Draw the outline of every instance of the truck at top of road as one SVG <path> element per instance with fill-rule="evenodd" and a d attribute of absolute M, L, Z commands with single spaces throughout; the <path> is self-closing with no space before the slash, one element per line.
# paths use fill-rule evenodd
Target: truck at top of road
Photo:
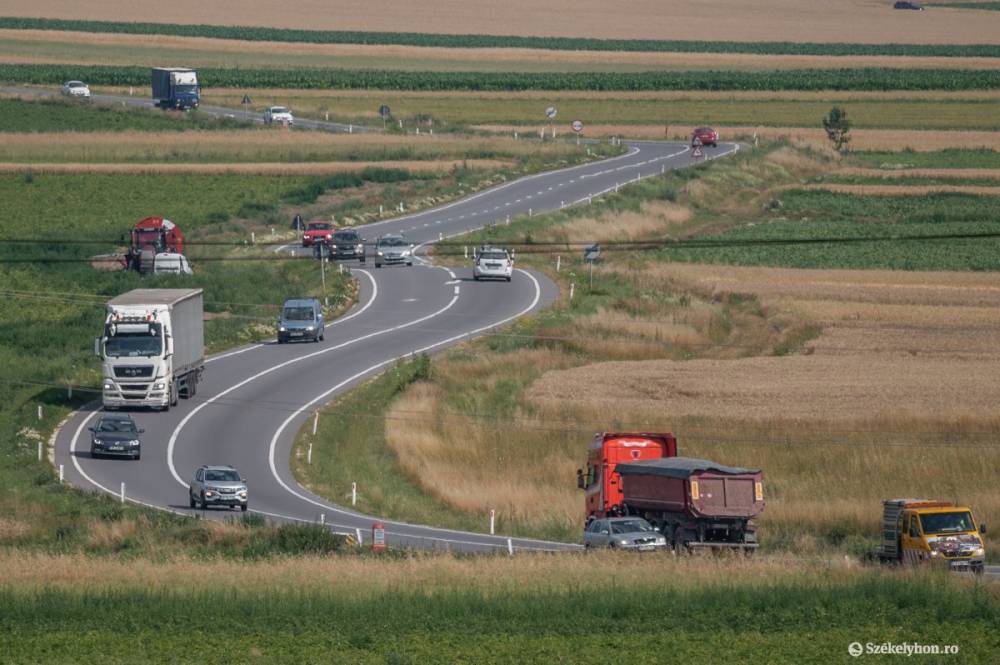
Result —
<path fill-rule="evenodd" d="M 945 501 L 897 498 L 883 501 L 883 511 L 882 546 L 878 554 L 880 561 L 909 565 L 917 565 L 923 563 L 939 563 L 955 570 L 970 570 L 976 573 L 983 573 L 985 560 L 984 523 L 977 526 L 970 508 Z"/>
<path fill-rule="evenodd" d="M 651 523 L 677 550 L 712 549 L 741 549 L 748 552 L 757 548 L 756 528 L 751 519 L 764 509 L 762 478 L 760 470 L 730 467 L 705 460 L 677 456 L 677 439 L 669 433 L 603 433 L 595 436 L 590 447 L 586 472 L 578 469 L 578 486 L 585 491 L 585 501 L 588 520 L 620 515 L 641 516 Z"/>
<path fill-rule="evenodd" d="M 200 87 L 196 70 L 184 68 L 152 68 L 152 96 L 158 106 L 166 109 L 170 108 L 186 110 L 199 107 L 200 101 Z"/>
<path fill-rule="evenodd" d="M 203 289 L 137 289 L 118 296 L 108 302 L 103 334 L 95 340 L 95 353 L 102 359 L 102 401 L 106 410 L 127 407 L 147 407 L 165 410 L 176 404 L 180 395 L 190 399 L 195 393 L 204 368 L 203 313 Z"/>

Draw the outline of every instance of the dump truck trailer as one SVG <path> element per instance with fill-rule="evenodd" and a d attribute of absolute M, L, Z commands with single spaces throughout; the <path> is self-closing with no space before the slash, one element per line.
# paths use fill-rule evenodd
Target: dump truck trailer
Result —
<path fill-rule="evenodd" d="M 761 470 L 732 467 L 701 459 L 681 457 L 670 457 L 617 464 L 616 471 L 621 480 L 622 497 L 619 513 L 643 517 L 657 528 L 677 550 L 716 549 L 737 549 L 750 552 L 758 547 L 756 528 L 751 520 L 764 510 L 762 475 Z"/>

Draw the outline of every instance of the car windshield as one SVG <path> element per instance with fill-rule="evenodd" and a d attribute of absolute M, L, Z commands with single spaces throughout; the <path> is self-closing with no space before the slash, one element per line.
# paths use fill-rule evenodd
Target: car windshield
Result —
<path fill-rule="evenodd" d="M 205 477 L 206 481 L 219 482 L 238 482 L 241 480 L 239 474 L 234 470 L 206 470 Z"/>
<path fill-rule="evenodd" d="M 109 357 L 147 357 L 160 355 L 162 351 L 162 340 L 160 335 L 151 335 L 147 333 L 124 333 L 107 338 L 105 345 L 105 354 Z"/>
<path fill-rule="evenodd" d="M 281 114 L 288 113 L 288 109 L 284 107 L 272 107 L 271 112 L 274 114 Z"/>
<path fill-rule="evenodd" d="M 314 318 L 314 311 L 312 307 L 285 307 L 283 317 L 287 321 L 312 321 Z"/>
<path fill-rule="evenodd" d="M 175 85 L 174 89 L 176 93 L 185 94 L 196 94 L 198 91 L 198 85 L 180 84 L 179 85 Z"/>
<path fill-rule="evenodd" d="M 331 224 L 327 223 L 310 223 L 306 226 L 308 231 L 314 231 L 331 230 Z"/>
<path fill-rule="evenodd" d="M 334 240 L 340 242 L 351 243 L 355 243 L 360 242 L 360 237 L 355 233 L 336 233 L 334 236 Z"/>
<path fill-rule="evenodd" d="M 70 88 L 75 88 L 86 87 L 86 86 L 83 82 L 77 81 L 72 81 L 65 84 Z"/>
<path fill-rule="evenodd" d="M 136 428 L 134 424 L 131 420 L 112 420 L 102 419 L 97 426 L 97 431 L 102 432 L 115 432 L 132 433 L 136 432 Z"/>
<path fill-rule="evenodd" d="M 920 518 L 924 534 L 942 534 L 969 531 L 973 529 L 973 523 L 971 515 L 968 511 L 954 511 L 956 512 L 920 514 Z"/>
<path fill-rule="evenodd" d="M 380 241 L 380 245 L 385 246 L 406 246 L 407 244 L 405 240 L 400 237 L 385 237 Z"/>
<path fill-rule="evenodd" d="M 507 253 L 500 251 L 488 251 L 484 252 L 480 255 L 482 259 L 487 260 L 507 260 Z"/>
<path fill-rule="evenodd" d="M 650 532 L 654 530 L 649 523 L 644 520 L 637 519 L 633 520 L 616 521 L 611 523 L 612 533 L 617 534 L 624 534 L 638 532 Z"/>

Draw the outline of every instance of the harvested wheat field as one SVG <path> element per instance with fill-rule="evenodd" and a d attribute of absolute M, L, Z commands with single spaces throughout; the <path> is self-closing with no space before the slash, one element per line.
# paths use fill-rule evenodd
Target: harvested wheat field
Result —
<path fill-rule="evenodd" d="M 924 196 L 929 194 L 946 193 L 960 193 L 981 196 L 1000 196 L 1000 186 L 960 185 L 904 185 L 817 183 L 816 184 L 796 185 L 794 189 L 817 190 L 866 196 Z"/>
<path fill-rule="evenodd" d="M 1000 12 L 975 12 L 938 8 L 925 12 L 894 12 L 890 3 L 878 0 L 845 0 L 841 3 L 803 2 L 799 0 L 763 0 L 751 3 L 740 0 L 639 0 L 632 2 L 607 2 L 600 0 L 563 0 L 547 3 L 518 0 L 502 4 L 480 1 L 442 0 L 431 5 L 394 0 L 351 0 L 332 6 L 322 0 L 290 0 L 281 4 L 224 0 L 208 3 L 191 0 L 179 0 L 166 4 L 145 1 L 97 0 L 84 4 L 68 3 L 63 0 L 11 0 L 4 9 L 5 15 L 93 20 L 250 25 L 311 29 L 504 35 L 594 37 L 620 39 L 710 39 L 724 41 L 791 41 L 887 43 L 1000 43 Z M 692 31 L 692 26 L 704 26 L 706 16 L 711 16 L 711 31 Z"/>
<path fill-rule="evenodd" d="M 761 357 L 732 360 L 653 361 L 603 363 L 547 373 L 529 389 L 529 401 L 543 407 L 586 404 L 595 411 L 621 411 L 744 419 L 858 420 L 896 417 L 977 418 L 994 413 L 1000 394 L 1000 276 L 988 273 L 900 273 L 884 271 L 854 271 L 798 270 L 692 265 L 662 265 L 652 269 L 661 277 L 668 277 L 702 291 L 755 293 L 765 304 L 802 315 L 823 325 L 823 334 L 808 345 L 809 354 L 789 357 Z M 615 385 L 614 397 L 608 395 L 607 385 Z"/>
<path fill-rule="evenodd" d="M 357 172 L 369 168 L 390 168 L 403 169 L 416 173 L 443 173 L 460 168 L 495 170 L 511 166 L 510 162 L 495 160 L 473 160 L 420 161 L 312 162 L 288 163 L 284 162 L 220 163 L 42 163 L 0 164 L 0 173 L 63 174 L 141 174 L 260 175 L 290 176 L 301 175 L 325 175 L 347 172 Z"/>
<path fill-rule="evenodd" d="M 155 52 L 160 58 L 196 61 L 202 66 L 280 67 L 382 68 L 436 71 L 513 71 L 576 70 L 599 71 L 671 69 L 762 70 L 800 69 L 865 68 L 1000 69 L 1000 58 L 972 57 L 769 55 L 716 53 L 564 51 L 521 48 L 456 48 L 389 45 L 323 44 L 233 40 L 192 37 L 161 36 L 156 39 Z M 151 45 L 147 35 L 139 35 L 32 30 L 0 30 L 0 60 L 9 63 L 102 65 L 144 65 L 149 62 Z"/>
<path fill-rule="evenodd" d="M 949 149 L 984 149 L 1000 150 L 1000 132 L 982 131 L 868 129 L 851 129 L 849 148 L 853 150 L 892 151 L 912 150 L 917 151 L 937 151 Z M 732 140 L 748 140 L 756 134 L 760 139 L 775 140 L 789 139 L 801 141 L 810 145 L 828 147 L 830 142 L 822 128 L 745 126 L 719 126 L 721 141 Z M 672 139 L 685 140 L 690 139 L 690 126 L 596 124 L 586 126 L 585 133 L 589 137 L 618 136 L 637 138 Z M 524 133 L 537 133 L 548 126 L 478 125 L 476 129 L 495 133 L 508 134 L 517 131 Z M 568 128 L 564 133 L 571 134 Z"/>
<path fill-rule="evenodd" d="M 961 179 L 1000 180 L 1000 169 L 982 168 L 957 168 L 953 169 L 943 168 L 893 168 L 889 169 L 867 168 L 842 168 L 835 171 L 832 175 L 850 177 L 888 179 L 919 178 Z"/>

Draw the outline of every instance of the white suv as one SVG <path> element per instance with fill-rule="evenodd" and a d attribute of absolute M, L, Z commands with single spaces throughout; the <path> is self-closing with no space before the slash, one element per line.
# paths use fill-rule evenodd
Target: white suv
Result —
<path fill-rule="evenodd" d="M 294 119 L 292 114 L 288 108 L 280 106 L 272 106 L 265 111 L 264 118 L 265 123 L 270 124 L 277 123 L 281 124 L 286 123 L 290 126 L 294 124 Z"/>
<path fill-rule="evenodd" d="M 484 279 L 504 279 L 509 282 L 512 276 L 513 268 L 513 256 L 506 249 L 488 246 L 483 246 L 477 251 L 474 261 L 473 276 L 476 281 Z"/>

